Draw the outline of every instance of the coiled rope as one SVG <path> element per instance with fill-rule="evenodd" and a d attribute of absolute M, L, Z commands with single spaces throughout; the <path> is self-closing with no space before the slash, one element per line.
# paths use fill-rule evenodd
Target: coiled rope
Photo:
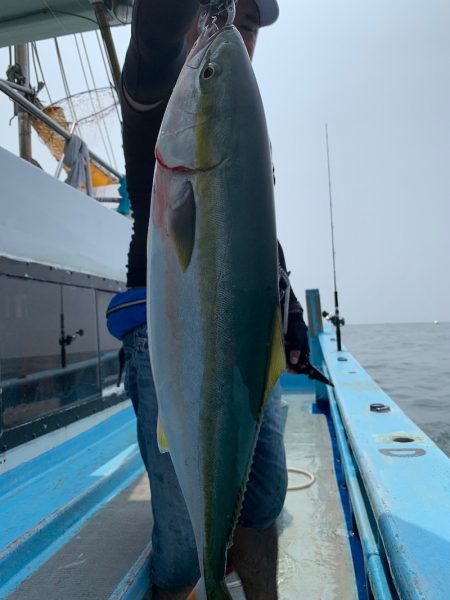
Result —
<path fill-rule="evenodd" d="M 314 475 L 310 472 L 305 469 L 290 467 L 286 470 L 290 473 L 294 473 L 303 475 L 308 477 L 308 481 L 302 484 L 294 485 L 288 487 L 287 491 L 294 491 L 306 489 L 313 485 L 316 479 Z"/>

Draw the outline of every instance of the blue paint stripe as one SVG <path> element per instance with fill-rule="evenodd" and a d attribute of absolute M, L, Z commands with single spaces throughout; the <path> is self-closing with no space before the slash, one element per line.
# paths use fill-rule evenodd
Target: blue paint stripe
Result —
<path fill-rule="evenodd" d="M 65 442 L 7 473 L 3 474 L 0 478 L 0 498 L 5 497 L 8 493 L 17 489 L 34 478 L 41 476 L 66 460 L 70 460 L 75 452 L 79 452 L 84 448 L 87 452 L 93 446 L 101 443 L 110 436 L 114 436 L 121 428 L 135 423 L 135 417 L 132 407 L 127 407 L 96 426 Z"/>
<path fill-rule="evenodd" d="M 72 456 L 58 463 L 56 453 L 51 451 L 54 463 L 48 472 L 44 466 L 48 463 L 49 457 L 42 457 L 42 474 L 38 477 L 31 478 L 29 482 L 24 482 L 14 490 L 10 490 L 8 494 L 0 498 L 0 519 L 2 523 L 0 534 L 0 548 L 5 548 L 34 528 L 41 521 L 87 489 L 93 484 L 91 473 L 101 467 L 125 448 L 134 443 L 136 439 L 134 422 L 130 421 L 120 427 L 116 421 L 116 429 L 111 429 L 103 439 L 97 438 L 95 443 L 89 446 L 85 446 L 86 439 L 80 439 L 77 444 L 71 443 Z M 28 510 L 31 498 L 39 498 L 39 502 L 35 503 L 32 511 Z"/>
<path fill-rule="evenodd" d="M 103 506 L 145 472 L 140 457 L 135 453 L 118 469 L 110 476 L 97 479 L 95 484 L 83 493 L 64 506 L 57 512 L 52 514 L 36 529 L 29 532 L 21 539 L 19 544 L 9 548 L 0 562 L 0 597 L 6 597 L 72 538 L 75 533 Z"/>
<path fill-rule="evenodd" d="M 103 477 L 108 476 L 115 472 L 132 454 L 136 454 L 139 452 L 137 442 L 129 446 L 124 450 L 117 455 L 112 459 L 100 467 L 90 474 L 91 477 Z"/>
<path fill-rule="evenodd" d="M 132 408 L 127 408 L 87 431 L 2 476 L 1 481 L 4 494 L 0 498 L 0 598 L 9 594 L 66 543 L 85 523 L 95 512 L 143 473 L 144 469 L 136 442 L 136 424 Z"/>
<path fill-rule="evenodd" d="M 106 484 L 97 489 L 95 495 L 92 491 L 87 497 L 78 499 L 74 505 L 65 508 L 64 512 L 50 521 L 45 528 L 33 535 L 21 544 L 14 553 L 0 563 L 0 598 L 4 598 L 11 593 L 69 541 L 95 513 L 143 474 L 144 468 L 141 461 L 136 457 L 124 472 L 120 473 L 118 479 L 106 479 Z"/>

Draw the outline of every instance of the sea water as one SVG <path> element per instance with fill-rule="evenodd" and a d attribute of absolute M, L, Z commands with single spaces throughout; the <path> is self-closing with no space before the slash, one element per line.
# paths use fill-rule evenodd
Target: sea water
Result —
<path fill-rule="evenodd" d="M 403 410 L 446 454 L 450 457 L 450 323 L 417 323 L 407 324 L 347 325 L 342 329 L 342 341 L 345 346 L 378 384 Z"/>

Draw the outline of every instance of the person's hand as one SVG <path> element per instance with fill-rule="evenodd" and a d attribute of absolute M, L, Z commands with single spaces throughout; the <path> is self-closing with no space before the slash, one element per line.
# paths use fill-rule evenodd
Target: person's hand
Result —
<path fill-rule="evenodd" d="M 300 349 L 295 349 L 288 351 L 287 362 L 287 369 L 289 373 L 294 374 L 298 374 L 298 370 L 306 367 L 308 360 L 308 355 Z"/>
<path fill-rule="evenodd" d="M 306 368 L 309 363 L 309 358 L 310 350 L 309 346 L 308 329 L 302 318 L 293 322 L 292 322 L 285 340 L 285 345 L 287 368 L 288 372 L 294 374 L 299 374 Z"/>

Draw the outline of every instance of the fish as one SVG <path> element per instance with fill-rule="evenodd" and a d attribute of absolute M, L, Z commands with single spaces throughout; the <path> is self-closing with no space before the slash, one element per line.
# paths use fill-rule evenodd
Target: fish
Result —
<path fill-rule="evenodd" d="M 227 551 L 240 513 L 265 404 L 274 385 L 286 367 L 278 286 L 278 262 L 271 153 L 262 101 L 248 54 L 238 30 L 231 24 L 198 41 L 185 62 L 168 103 L 155 148 L 156 157 L 148 237 L 148 314 L 150 354 L 158 404 L 158 441 L 162 452 L 168 449 L 191 518 L 198 555 L 201 577 L 191 597 L 219 600 L 230 598 L 224 577 Z"/>

